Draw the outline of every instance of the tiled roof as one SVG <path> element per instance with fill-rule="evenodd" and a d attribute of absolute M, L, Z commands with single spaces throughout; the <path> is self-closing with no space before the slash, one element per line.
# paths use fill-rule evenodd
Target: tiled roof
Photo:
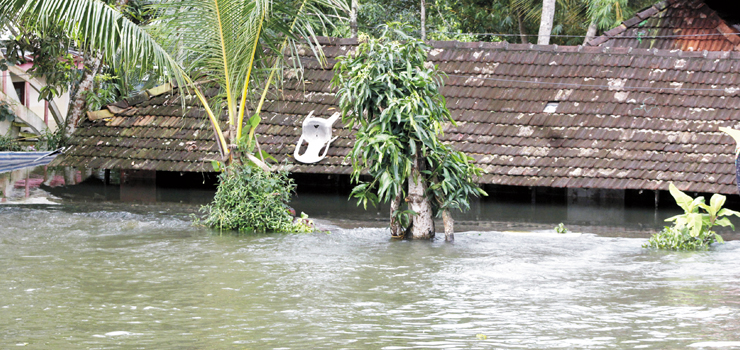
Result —
<path fill-rule="evenodd" d="M 155 170 L 197 172 L 210 172 L 214 170 L 209 160 L 220 159 L 213 132 L 203 110 L 194 98 L 186 104 L 187 112 L 183 115 L 177 89 L 153 92 L 154 89 L 108 107 L 109 118 L 95 120 L 85 119 L 79 126 L 69 141 L 70 147 L 63 156 L 57 158 L 51 165 L 72 165 L 90 168 Z M 205 91 L 207 96 L 213 96 L 216 90 Z"/>
<path fill-rule="evenodd" d="M 727 51 L 738 50 L 740 43 L 740 33 L 729 25 L 701 0 L 664 0 L 640 12 L 634 17 L 625 21 L 620 25 L 591 40 L 587 45 L 594 46 L 629 47 L 635 48 L 676 50 L 692 51 Z"/>
<path fill-rule="evenodd" d="M 470 154 L 487 173 L 479 179 L 483 183 L 523 186 L 623 189 L 666 189 L 670 180 L 687 191 L 734 193 L 734 141 L 717 130 L 719 126 L 740 128 L 740 52 L 689 52 L 620 48 L 547 46 L 526 44 L 435 42 L 428 58 L 448 74 L 442 91 L 458 127 L 447 126 L 443 138 L 455 148 Z M 107 121 L 86 122 L 73 139 L 64 164 L 78 163 L 96 167 L 197 171 L 209 170 L 210 164 L 197 162 L 217 154 L 205 117 L 191 118 L 197 114 L 193 108 L 185 119 L 179 119 L 179 105 L 165 105 L 166 98 L 157 97 L 141 103 Z M 284 82 L 279 100 L 266 104 L 257 132 L 262 148 L 280 159 L 290 159 L 301 132 L 301 121 L 311 110 L 318 117 L 328 117 L 336 112 L 335 99 L 330 84 L 334 57 L 346 54 L 353 46 L 351 40 L 328 40 L 324 49 L 329 65 L 323 68 L 307 53 L 302 59 L 305 84 L 289 79 Z M 296 164 L 292 172 L 348 174 L 351 170 L 345 159 L 353 144 L 352 132 L 336 122 L 333 134 L 340 136 L 331 146 L 325 159 L 314 165 Z M 197 148 L 189 155 L 183 148 L 188 140 L 196 141 Z M 543 112 L 549 102 L 554 102 L 554 113 Z"/>

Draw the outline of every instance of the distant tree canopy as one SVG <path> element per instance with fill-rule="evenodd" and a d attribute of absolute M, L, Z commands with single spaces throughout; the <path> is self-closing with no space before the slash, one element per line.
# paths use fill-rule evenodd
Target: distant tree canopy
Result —
<path fill-rule="evenodd" d="M 483 41 L 536 42 L 542 8 L 542 0 L 426 0 L 426 25 L 429 39 L 438 40 Z M 552 34 L 572 36 L 573 37 L 553 37 L 550 43 L 575 45 L 581 44 L 591 22 L 595 21 L 600 31 L 607 30 L 634 15 L 638 11 L 657 2 L 659 0 L 557 0 L 554 24 Z M 376 37 L 380 34 L 379 26 L 389 22 L 400 22 L 408 24 L 417 31 L 413 33 L 418 36 L 420 25 L 420 0 L 359 0 L 358 26 L 361 33 Z M 330 33 L 336 35 L 349 36 L 349 28 L 340 29 L 338 33 Z M 464 33 L 477 33 L 470 36 Z"/>

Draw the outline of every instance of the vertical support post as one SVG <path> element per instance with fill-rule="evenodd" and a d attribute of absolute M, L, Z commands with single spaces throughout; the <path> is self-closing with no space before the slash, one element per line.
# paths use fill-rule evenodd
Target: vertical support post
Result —
<path fill-rule="evenodd" d="M 30 105 L 29 103 L 30 99 L 29 97 L 30 87 L 30 83 L 27 81 L 25 81 L 24 86 L 24 100 L 23 102 L 24 106 L 30 109 Z"/>
<path fill-rule="evenodd" d="M 44 122 L 47 126 L 48 127 L 49 106 L 49 104 L 48 100 L 45 100 L 44 103 Z"/>
<path fill-rule="evenodd" d="M 6 93 L 6 74 L 9 74 L 5 71 L 1 71 L 0 74 L 2 74 L 1 85 L 2 83 L 1 89 L 3 93 Z"/>
<path fill-rule="evenodd" d="M 654 193 L 654 202 L 655 210 L 657 210 L 659 205 L 659 190 L 655 190 Z"/>
<path fill-rule="evenodd" d="M 658 216 L 659 196 L 659 190 L 655 190 L 654 193 L 654 220 L 657 225 L 658 222 Z"/>
<path fill-rule="evenodd" d="M 536 187 L 531 187 L 531 204 L 534 205 L 536 204 Z"/>
<path fill-rule="evenodd" d="M 30 169 L 27 169 L 26 171 L 25 190 L 25 198 L 29 198 L 30 196 Z"/>

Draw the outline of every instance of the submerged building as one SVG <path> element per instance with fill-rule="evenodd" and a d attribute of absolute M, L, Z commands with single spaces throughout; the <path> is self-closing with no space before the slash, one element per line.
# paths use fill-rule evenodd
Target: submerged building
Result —
<path fill-rule="evenodd" d="M 722 126 L 740 129 L 740 53 L 733 44 L 740 32 L 710 14 L 701 1 L 667 0 L 650 7 L 619 27 L 591 41 L 588 46 L 568 46 L 473 42 L 430 42 L 429 60 L 447 74 L 442 92 L 457 126 L 447 125 L 443 139 L 457 149 L 468 153 L 486 173 L 478 179 L 483 184 L 539 188 L 559 188 L 575 195 L 593 195 L 595 190 L 613 191 L 618 198 L 621 190 L 666 190 L 670 181 L 685 191 L 735 194 L 734 141 L 717 129 Z M 194 100 L 182 110 L 177 89 L 162 88 L 122 101 L 80 124 L 71 141 L 71 147 L 55 164 L 122 170 L 139 174 L 157 171 L 180 172 L 209 172 L 218 153 L 208 121 Z M 293 162 L 292 155 L 301 133 L 301 123 L 308 114 L 326 118 L 336 113 L 336 100 L 330 82 L 336 57 L 350 53 L 357 44 L 353 39 L 321 38 L 328 64 L 323 67 L 308 50 L 300 56 L 303 82 L 286 73 L 283 88 L 265 105 L 257 134 L 263 149 L 281 161 Z M 351 167 L 345 158 L 353 144 L 353 131 L 336 123 L 333 132 L 340 137 L 332 143 L 326 158 L 317 164 L 295 164 L 291 172 L 311 174 L 350 174 Z M 672 44 L 655 41 L 648 47 L 641 47 L 647 40 L 656 39 L 688 22 L 675 14 L 699 18 L 681 32 L 717 31 L 721 35 L 697 36 L 706 43 Z"/>

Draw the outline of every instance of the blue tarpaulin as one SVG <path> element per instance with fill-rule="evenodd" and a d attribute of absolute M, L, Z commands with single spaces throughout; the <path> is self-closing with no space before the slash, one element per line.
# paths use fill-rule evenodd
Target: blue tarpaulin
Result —
<path fill-rule="evenodd" d="M 60 152 L 60 150 L 50 152 L 0 152 L 0 173 L 31 167 L 45 165 L 49 164 Z"/>

